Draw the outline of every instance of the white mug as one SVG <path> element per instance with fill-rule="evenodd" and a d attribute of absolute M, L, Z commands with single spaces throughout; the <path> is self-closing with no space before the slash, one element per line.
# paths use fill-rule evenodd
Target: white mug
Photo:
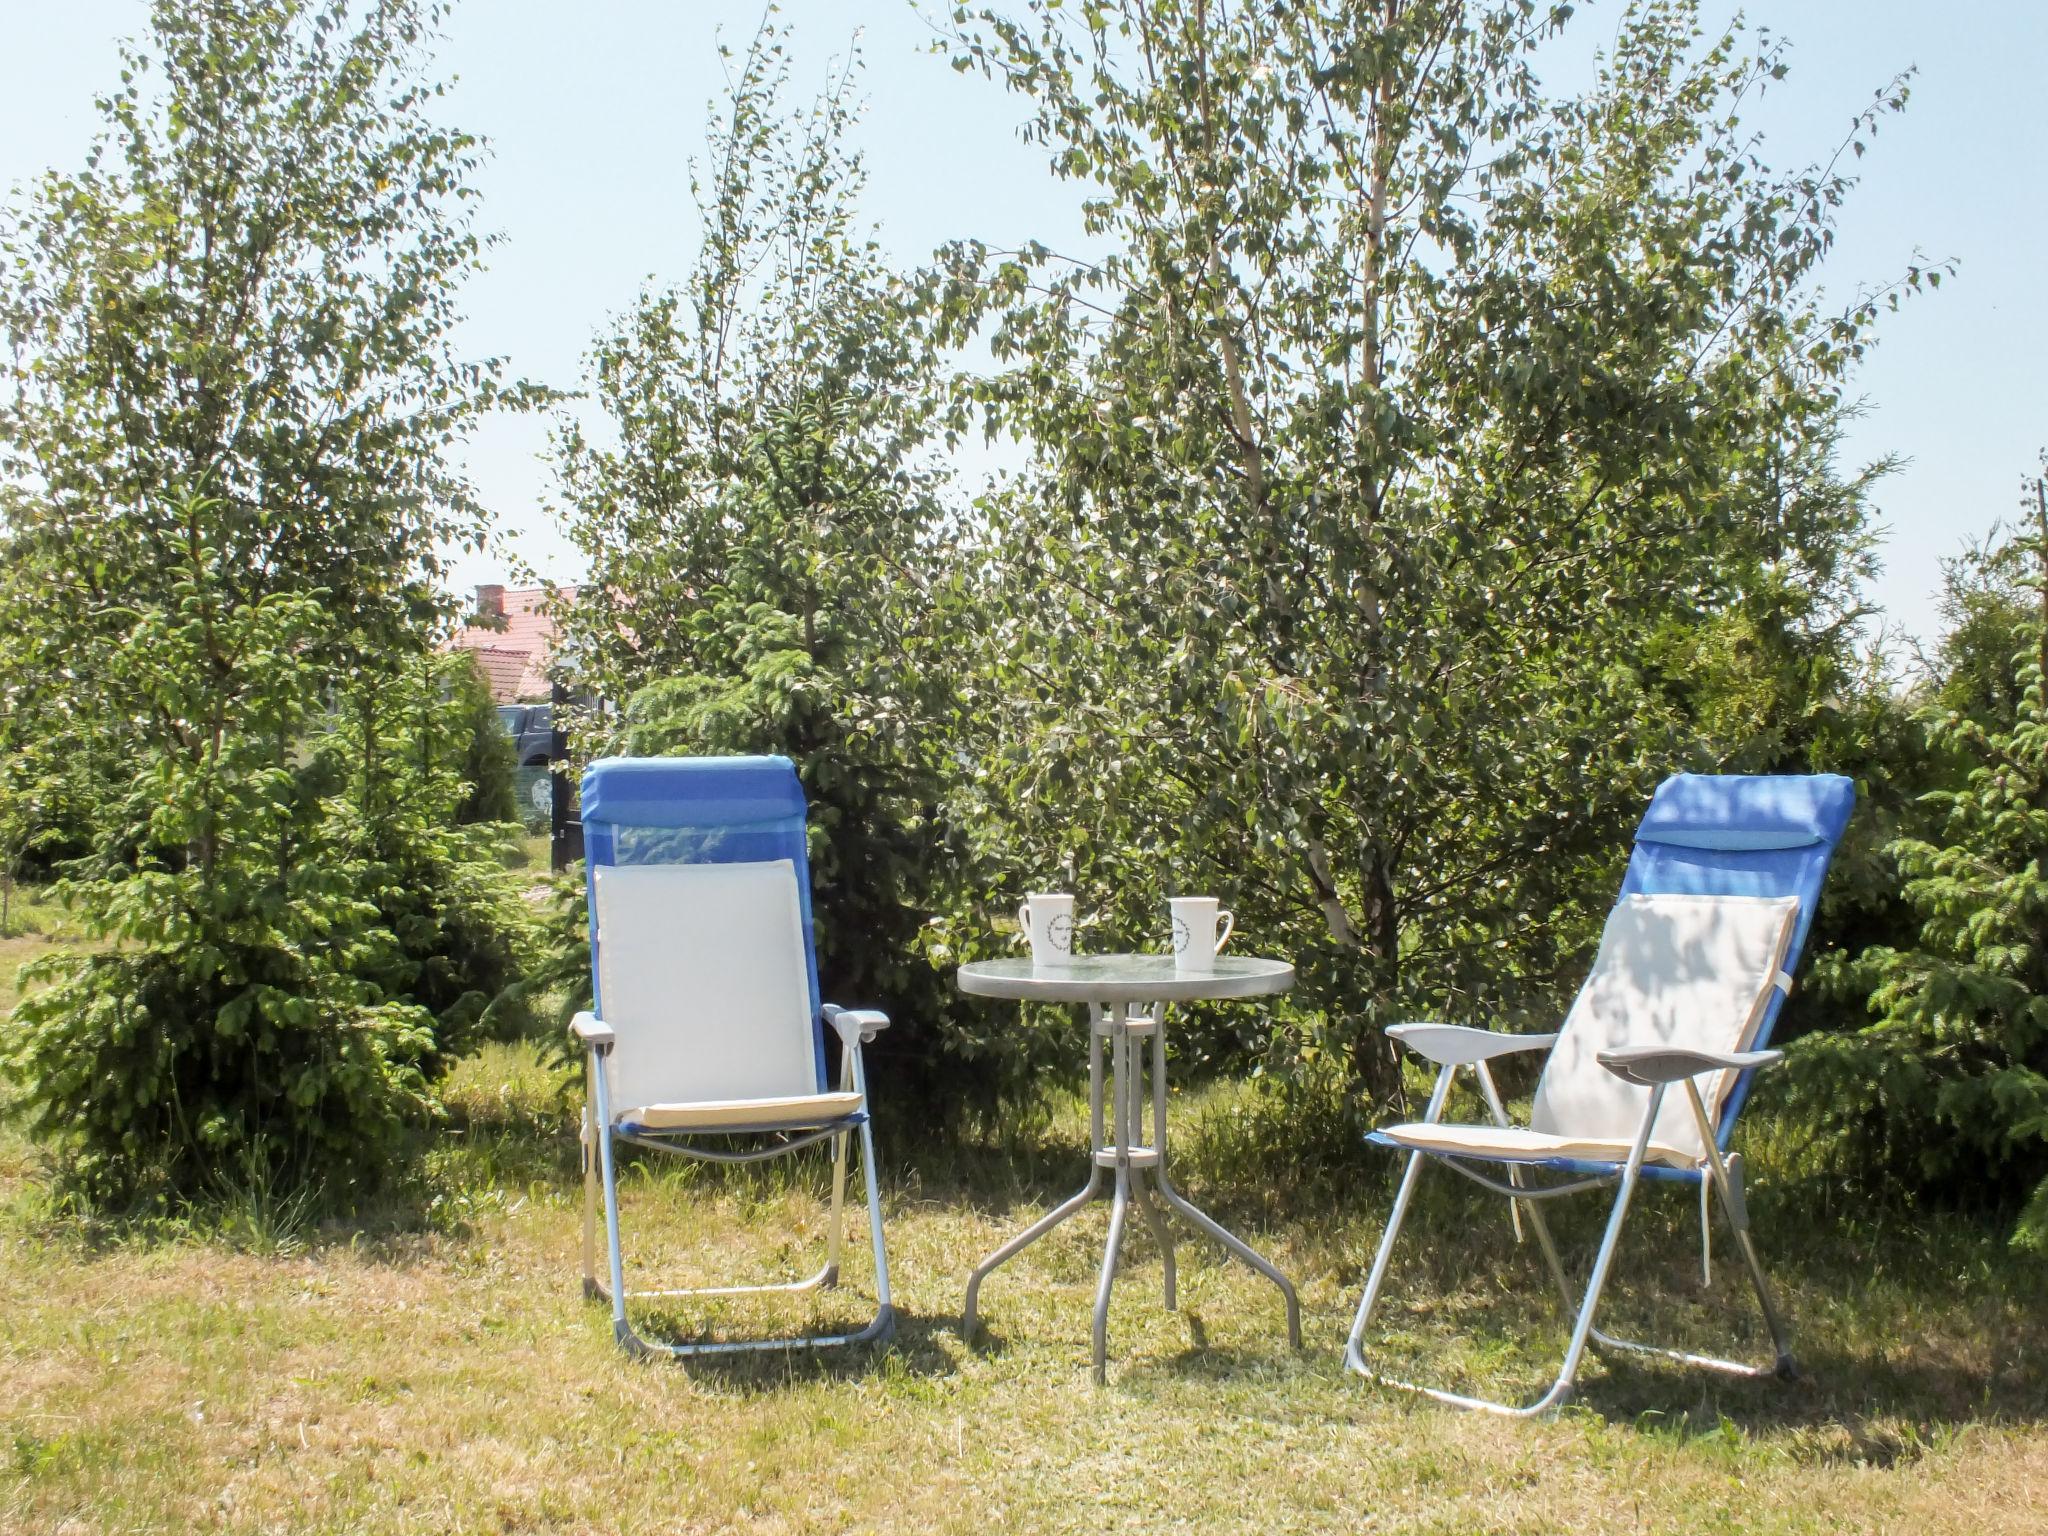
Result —
<path fill-rule="evenodd" d="M 1169 900 L 1172 951 L 1177 972 L 1203 972 L 1213 969 L 1215 956 L 1226 944 L 1234 928 L 1234 913 L 1219 910 L 1218 899 L 1206 897 L 1184 897 Z"/>
<path fill-rule="evenodd" d="M 1017 911 L 1018 926 L 1030 940 L 1033 965 L 1038 966 L 1063 965 L 1072 959 L 1074 897 L 1070 894 L 1050 893 L 1031 893 Z"/>

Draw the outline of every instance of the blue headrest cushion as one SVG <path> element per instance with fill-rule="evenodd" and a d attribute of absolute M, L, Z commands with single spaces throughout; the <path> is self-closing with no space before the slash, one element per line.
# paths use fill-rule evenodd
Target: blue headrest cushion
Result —
<path fill-rule="evenodd" d="M 1677 774 L 1661 783 L 1636 832 L 1636 841 L 1724 851 L 1751 851 L 1837 844 L 1854 806 L 1854 781 L 1839 775 L 1714 775 Z"/>
<path fill-rule="evenodd" d="M 783 756 L 734 756 L 703 758 L 610 758 L 591 763 L 582 778 L 581 819 L 586 823 L 649 827 L 736 827 L 804 820 L 806 801 L 792 761 Z"/>

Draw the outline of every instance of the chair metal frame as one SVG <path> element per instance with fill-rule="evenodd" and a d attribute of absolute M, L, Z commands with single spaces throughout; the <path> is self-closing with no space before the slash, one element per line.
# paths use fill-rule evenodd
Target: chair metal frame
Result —
<path fill-rule="evenodd" d="M 816 1124 L 772 1124 L 666 1129 L 615 1121 L 605 1062 L 615 1043 L 614 1031 L 601 1019 L 601 987 L 597 1010 L 576 1014 L 570 1029 L 585 1050 L 586 1100 L 582 1121 L 584 1196 L 582 1247 L 583 1285 L 586 1298 L 610 1303 L 616 1341 L 632 1356 L 681 1359 L 752 1352 L 834 1348 L 885 1340 L 894 1334 L 895 1320 L 862 1046 L 891 1023 L 883 1011 L 820 1005 L 814 1019 L 820 1062 L 828 1026 L 840 1037 L 840 1088 L 858 1093 L 861 1107 L 853 1113 Z M 704 1162 L 738 1165 L 789 1156 L 827 1140 L 831 1143 L 832 1189 L 825 1261 L 820 1270 L 800 1280 L 748 1285 L 629 1289 L 626 1282 L 616 1146 L 622 1142 Z M 842 1259 L 848 1142 L 859 1137 L 878 1308 L 870 1321 L 852 1332 L 683 1343 L 649 1339 L 636 1330 L 629 1316 L 628 1301 L 807 1293 L 837 1287 Z M 794 798 L 800 836 L 803 798 L 787 758 L 704 760 L 606 760 L 594 763 L 585 776 L 586 838 L 593 870 L 610 848 L 610 837 L 593 812 L 592 777 L 609 769 L 681 767 L 687 761 L 715 761 L 721 769 L 759 769 L 787 781 L 777 788 Z M 809 955 L 808 869 L 799 840 L 792 860 L 799 885 L 806 954 L 815 999 L 815 966 Z M 597 1266 L 596 1219 L 602 1207 L 607 1264 L 602 1278 Z M 731 1137 L 774 1137 L 768 1145 L 733 1147 Z M 598 906 L 591 890 L 592 957 L 596 959 Z M 727 1146 L 696 1145 L 700 1137 L 726 1138 Z"/>
<path fill-rule="evenodd" d="M 1532 1417 L 1560 1407 L 1574 1389 L 1578 1368 L 1589 1343 L 1739 1376 L 1796 1379 L 1798 1369 L 1786 1324 L 1767 1280 L 1750 1231 L 1739 1156 L 1722 1152 L 1694 1078 L 1699 1073 L 1731 1069 L 1749 1071 L 1780 1061 L 1782 1052 L 1702 1053 L 1651 1049 L 1600 1053 L 1601 1065 L 1652 1091 L 1626 1162 L 1609 1166 L 1577 1160 L 1509 1161 L 1507 1183 L 1486 1176 L 1457 1156 L 1412 1148 L 1345 1349 L 1346 1368 L 1382 1385 L 1420 1394 L 1448 1405 L 1514 1417 Z M 1393 1377 L 1376 1370 L 1364 1355 L 1364 1341 L 1425 1157 L 1437 1160 L 1491 1191 L 1508 1197 L 1518 1237 L 1525 1208 L 1567 1315 L 1577 1314 L 1561 1367 L 1548 1389 L 1528 1405 L 1516 1406 Z M 1695 1179 L 1717 1190 L 1775 1346 L 1775 1361 L 1762 1367 L 1621 1338 L 1598 1331 L 1594 1319 L 1635 1190 L 1644 1178 Z M 1539 1202 L 1618 1183 L 1618 1190 L 1581 1299 L 1577 1300 Z M 1645 1153 L 1666 1094 L 1674 1081 L 1684 1089 L 1707 1153 L 1699 1171 L 1646 1166 Z M 1423 1123 L 1438 1124 L 1458 1066 L 1471 1065 L 1495 1125 L 1511 1124 L 1484 1057 L 1463 1061 L 1442 1061 Z M 1495 1055 L 1549 1047 L 1556 1035 L 1492 1037 Z M 1532 1165 L 1580 1175 L 1567 1183 L 1545 1187 L 1526 1183 L 1523 1174 Z M 1447 1026 L 1395 1026 L 1388 1034 L 1443 1030 Z M 1703 1210 L 1703 1252 L 1708 1228 Z"/>
<path fill-rule="evenodd" d="M 1661 784 L 1641 825 L 1621 895 L 1655 892 L 1798 897 L 1794 930 L 1750 1049 L 1720 1053 L 1646 1044 L 1598 1052 L 1600 1066 L 1651 1093 L 1627 1156 L 1619 1162 L 1575 1157 L 1461 1156 L 1449 1150 L 1407 1147 L 1404 1171 L 1344 1350 L 1346 1368 L 1354 1374 L 1460 1408 L 1526 1418 L 1554 1410 L 1570 1397 L 1586 1349 L 1595 1345 L 1744 1377 L 1798 1377 L 1788 1326 L 1769 1285 L 1750 1229 L 1741 1158 L 1727 1147 L 1756 1071 L 1781 1061 L 1783 1052 L 1763 1048 L 1792 984 L 1788 971 L 1802 952 L 1827 869 L 1854 804 L 1854 785 L 1839 776 L 1708 776 L 1679 774 Z M 1399 1379 L 1380 1372 L 1365 1354 L 1365 1339 L 1426 1157 L 1507 1198 L 1518 1239 L 1525 1209 L 1573 1329 L 1559 1371 L 1547 1389 L 1530 1403 L 1518 1406 Z M 1619 1338 L 1596 1328 L 1595 1317 L 1635 1192 L 1644 1181 L 1689 1184 L 1700 1189 L 1703 1273 L 1711 1279 L 1710 1186 L 1732 1230 L 1774 1346 L 1774 1360 L 1760 1366 Z M 1458 1067 L 1471 1066 L 1493 1124 L 1511 1126 L 1487 1063 L 1497 1057 L 1555 1046 L 1558 1034 L 1514 1035 L 1448 1024 L 1408 1024 L 1386 1032 L 1439 1067 L 1422 1124 L 1439 1124 Z M 1614 1185 L 1613 1203 L 1582 1294 L 1576 1296 L 1539 1202 Z M 1645 1161 L 1653 1129 L 1671 1086 L 1682 1085 L 1705 1153 L 1696 1167 L 1676 1167 Z M 1737 1072 L 1714 1126 L 1695 1079 L 1704 1073 Z M 1565 1183 L 1540 1185 L 1528 1178 L 1535 1171 L 1564 1175 Z M 1506 1181 L 1481 1173 L 1475 1164 L 1506 1168 Z M 1369 1139 L 1400 1147 L 1376 1131 Z"/>

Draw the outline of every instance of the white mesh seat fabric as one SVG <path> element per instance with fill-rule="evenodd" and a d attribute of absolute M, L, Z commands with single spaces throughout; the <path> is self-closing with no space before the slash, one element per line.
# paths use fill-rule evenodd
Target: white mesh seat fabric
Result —
<path fill-rule="evenodd" d="M 1460 1406 L 1526 1416 L 1556 1406 L 1570 1390 L 1588 1340 L 1744 1374 L 1761 1374 L 1751 1367 L 1617 1339 L 1593 1329 L 1594 1314 L 1633 1189 L 1649 1164 L 1700 1181 L 1705 1249 L 1705 1196 L 1717 1184 L 1778 1349 L 1778 1371 L 1790 1369 L 1791 1355 L 1747 1231 L 1740 1195 L 1729 1186 L 1740 1159 L 1725 1158 L 1703 1138 L 1686 1078 L 1659 1079 L 1656 1088 L 1631 1083 L 1598 1060 L 1603 1052 L 1652 1046 L 1724 1057 L 1749 1050 L 1757 1038 L 1796 932 L 1798 897 L 1631 893 L 1621 898 L 1608 916 L 1593 966 L 1549 1052 L 1527 1128 L 1510 1125 L 1483 1053 L 1469 1056 L 1497 1123 L 1480 1126 L 1438 1120 L 1459 1057 L 1444 1054 L 1426 1120 L 1381 1128 L 1372 1139 L 1404 1150 L 1408 1163 L 1346 1346 L 1347 1369 Z M 1417 1175 L 1430 1158 L 1440 1158 L 1514 1202 L 1518 1227 L 1526 1210 L 1566 1308 L 1578 1312 L 1561 1371 L 1547 1392 L 1523 1408 L 1379 1375 L 1365 1361 L 1362 1342 Z M 1577 1297 L 1536 1202 L 1616 1179 L 1620 1182 L 1604 1236 L 1582 1295 Z M 1709 1129 L 1716 1127 L 1737 1073 L 1716 1071 L 1690 1079 Z M 1531 1184 L 1526 1166 L 1545 1163 L 1584 1176 L 1563 1184 Z M 1480 1163 L 1507 1164 L 1506 1183 L 1475 1168 Z"/>
<path fill-rule="evenodd" d="M 1417 1122 L 1381 1128 L 1380 1136 L 1403 1147 L 1455 1156 L 1506 1162 L 1545 1162 L 1555 1158 L 1620 1163 L 1628 1157 L 1634 1137 L 1618 1140 L 1548 1134 L 1522 1128 Z M 1674 1167 L 1693 1167 L 1698 1161 L 1697 1155 L 1687 1150 L 1652 1142 L 1646 1150 L 1646 1160 Z"/>
<path fill-rule="evenodd" d="M 1619 1162 L 1639 1131 L 1651 1090 L 1626 1082 L 1598 1062 L 1599 1052 L 1627 1046 L 1668 1045 L 1714 1052 L 1744 1051 L 1754 1039 L 1790 944 L 1798 909 L 1798 898 L 1632 894 L 1621 899 L 1610 913 L 1590 975 L 1570 1010 L 1538 1085 L 1529 1123 L 1532 1132 L 1565 1140 L 1620 1147 Z M 1657 1161 L 1690 1168 L 1707 1155 L 1685 1095 L 1667 1093 L 1650 1137 Z M 1736 1077 L 1733 1072 L 1704 1075 L 1697 1080 L 1710 1122 L 1718 1125 L 1721 1103 Z"/>
<path fill-rule="evenodd" d="M 645 1105 L 616 1112 L 616 1123 L 656 1130 L 756 1130 L 812 1128 L 828 1125 L 858 1112 L 863 1106 L 862 1094 L 851 1092 L 836 1092 L 791 1097 Z"/>
<path fill-rule="evenodd" d="M 1728 1148 L 1754 1073 L 1784 1060 L 1770 1039 L 1834 857 L 1855 807 L 1855 785 L 1841 774 L 1674 774 L 1661 782 L 1637 827 L 1621 894 L 1607 919 L 1590 972 L 1557 1033 L 1515 1033 L 1427 1020 L 1388 1029 L 1391 1039 L 1436 1069 L 1427 1108 L 1416 1122 L 1380 1128 L 1367 1139 L 1399 1149 L 1404 1167 L 1344 1348 L 1349 1372 L 1450 1405 L 1522 1417 L 1554 1411 L 1573 1392 L 1586 1350 L 1622 1351 L 1746 1377 L 1798 1375 L 1797 1361 L 1752 1236 L 1741 1153 Z M 1446 1167 L 1509 1202 L 1518 1240 L 1530 1228 L 1571 1326 L 1556 1376 L 1538 1396 L 1518 1404 L 1395 1377 L 1368 1356 L 1367 1338 L 1419 1178 L 1431 1167 Z M 1701 1284 L 1712 1285 L 1712 1207 L 1718 1205 L 1748 1276 L 1775 1352 L 1767 1363 L 1719 1358 L 1602 1332 L 1594 1323 L 1634 1198 L 1640 1191 L 1678 1187 L 1698 1192 Z M 1603 1231 L 1582 1283 L 1570 1273 L 1543 1211 L 1550 1202 L 1606 1187 L 1613 1192 Z M 1515 1124 L 1495 1076 L 1496 1064 L 1548 1052 L 1525 1126 Z M 1461 1072 L 1479 1095 L 1481 1125 L 1445 1123 Z"/>
<path fill-rule="evenodd" d="M 649 1124 L 653 1105 L 672 1117 L 695 1105 L 716 1119 L 736 1103 L 856 1099 L 858 1095 L 823 1095 L 794 867 L 787 860 L 764 863 L 598 866 L 593 872 L 598 978 L 604 1021 L 618 1037 L 605 1062 L 612 1104 L 636 1107 L 614 1112 L 614 1120 Z"/>
<path fill-rule="evenodd" d="M 585 1294 L 609 1304 L 615 1340 L 632 1355 L 686 1358 L 731 1352 L 852 1346 L 886 1338 L 895 1327 L 863 1050 L 891 1021 L 878 1006 L 844 1007 L 820 996 L 812 936 L 807 803 L 794 762 L 779 756 L 599 758 L 583 774 L 581 800 L 594 987 L 591 1007 L 569 1023 L 585 1058 L 583 1269 Z M 724 1166 L 797 1158 L 813 1147 L 830 1156 L 830 1184 L 822 1266 L 807 1275 L 748 1283 L 629 1288 L 620 1156 L 630 1142 L 635 1159 L 672 1156 Z M 632 1316 L 631 1303 L 659 1299 L 666 1314 L 693 1298 L 790 1298 L 840 1287 L 848 1172 L 858 1149 L 876 1310 L 865 1325 L 776 1329 L 737 1337 L 672 1339 L 644 1335 Z M 599 1266 L 598 1221 L 602 1210 L 604 1264 Z"/>

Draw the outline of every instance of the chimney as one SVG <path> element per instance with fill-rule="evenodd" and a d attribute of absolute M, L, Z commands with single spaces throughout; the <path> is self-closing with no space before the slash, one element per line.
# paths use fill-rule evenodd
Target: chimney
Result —
<path fill-rule="evenodd" d="M 503 628 L 505 621 L 505 587 L 501 584 L 478 584 L 475 589 L 475 610 L 476 622 L 482 627 Z"/>

